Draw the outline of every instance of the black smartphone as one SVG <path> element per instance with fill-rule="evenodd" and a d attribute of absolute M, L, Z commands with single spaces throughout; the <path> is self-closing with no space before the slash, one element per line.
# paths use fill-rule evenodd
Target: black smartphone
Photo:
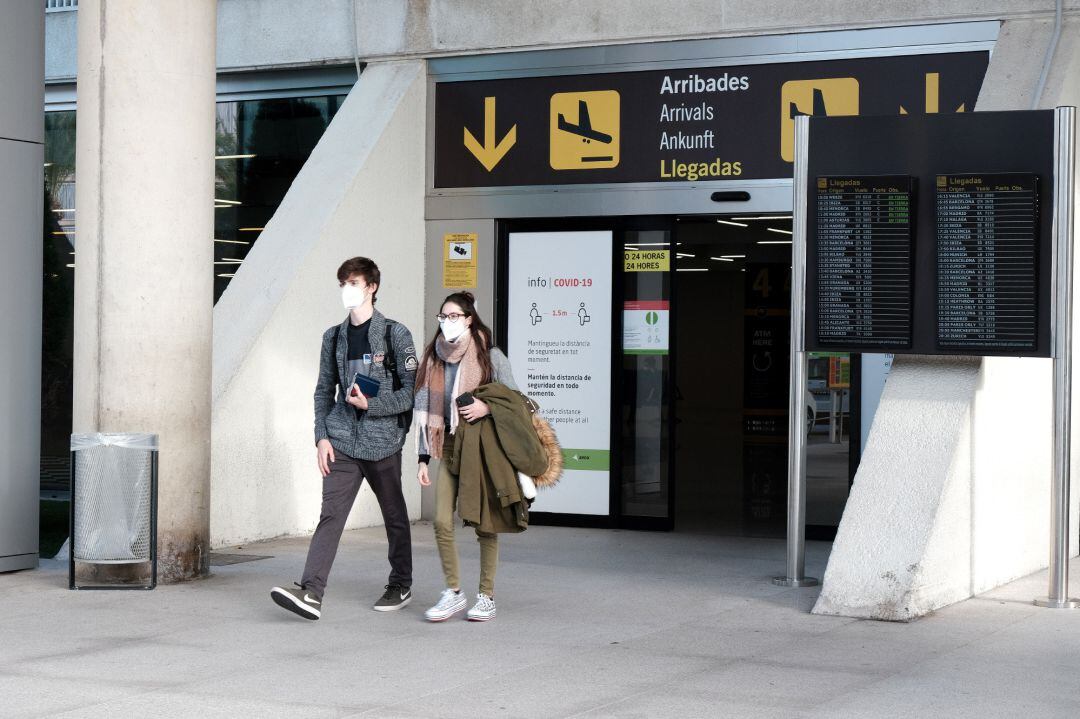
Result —
<path fill-rule="evenodd" d="M 457 397 L 455 401 L 459 408 L 465 407 L 471 405 L 475 400 L 472 394 L 468 392 L 465 392 Z M 472 420 L 468 422 L 472 425 Z"/>

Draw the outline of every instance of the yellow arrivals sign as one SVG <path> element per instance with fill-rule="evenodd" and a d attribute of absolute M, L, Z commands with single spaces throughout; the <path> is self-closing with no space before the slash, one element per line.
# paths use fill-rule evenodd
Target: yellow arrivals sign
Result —
<path fill-rule="evenodd" d="M 449 233 L 444 235 L 444 247 L 443 288 L 449 289 L 477 288 L 477 269 L 478 233 Z"/>
<path fill-rule="evenodd" d="M 619 165 L 620 95 L 616 90 L 556 93 L 550 99 L 550 166 L 556 170 L 593 169 L 613 168 Z"/>
<path fill-rule="evenodd" d="M 794 120 L 798 115 L 817 116 L 848 116 L 859 115 L 859 102 L 860 88 L 859 81 L 853 77 L 839 77 L 839 78 L 795 80 L 786 82 L 781 86 L 780 109 L 780 133 L 781 155 L 786 162 L 794 162 Z"/>
<path fill-rule="evenodd" d="M 656 250 L 652 251 L 624 251 L 624 272 L 670 272 L 670 250 Z"/>

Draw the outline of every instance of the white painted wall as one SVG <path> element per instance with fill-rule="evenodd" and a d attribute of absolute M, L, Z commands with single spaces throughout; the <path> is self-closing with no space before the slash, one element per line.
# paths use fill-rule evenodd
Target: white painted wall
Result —
<path fill-rule="evenodd" d="M 888 379 L 825 575 L 823 589 L 813 612 L 906 621 L 1043 568 L 1048 564 L 1052 417 L 1050 360 L 989 358 L 974 362 L 944 362 L 922 358 L 898 358 Z M 1051 26 L 1045 19 L 1008 21 L 999 36 L 976 109 L 981 110 L 1028 109 L 1051 35 Z M 1080 18 L 1072 17 L 1065 28 L 1040 105 L 1045 108 L 1080 102 Z M 1078 491 L 1072 494 L 1072 552 L 1077 552 Z"/>
<path fill-rule="evenodd" d="M 322 481 L 316 466 L 313 432 L 313 398 L 322 332 L 345 319 L 335 273 L 342 260 L 359 254 L 374 258 L 384 275 L 377 307 L 418 334 L 423 325 L 424 181 L 426 70 L 422 61 L 371 64 L 354 87 L 274 215 L 214 310 L 214 393 L 211 534 L 213 547 L 272 537 L 311 532 L 318 522 Z M 403 476 L 410 517 L 420 516 L 420 493 L 415 477 L 415 453 L 412 438 L 407 440 Z M 351 527 L 381 524 L 381 516 L 371 491 L 365 485 L 349 523 Z"/>

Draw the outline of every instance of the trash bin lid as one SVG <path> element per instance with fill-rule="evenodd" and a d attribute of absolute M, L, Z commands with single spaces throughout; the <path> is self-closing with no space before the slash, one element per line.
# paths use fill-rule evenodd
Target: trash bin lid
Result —
<path fill-rule="evenodd" d="M 115 446 L 123 448 L 150 451 L 158 451 L 158 435 L 148 433 L 83 433 L 81 434 L 72 434 L 70 447 L 72 452 L 102 446 Z"/>

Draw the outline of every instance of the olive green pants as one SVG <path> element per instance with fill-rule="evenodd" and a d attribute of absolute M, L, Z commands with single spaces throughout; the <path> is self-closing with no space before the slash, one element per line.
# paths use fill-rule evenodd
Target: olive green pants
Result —
<path fill-rule="evenodd" d="M 449 472 L 444 462 L 439 462 L 438 474 L 435 486 L 436 494 L 436 510 L 434 524 L 435 537 L 445 577 L 447 588 L 460 588 L 459 561 L 455 540 L 455 530 L 454 515 L 458 489 L 458 477 Z M 477 528 L 476 533 L 480 549 L 480 575 L 479 592 L 493 598 L 494 581 L 498 559 L 498 534 L 482 532 Z"/>

